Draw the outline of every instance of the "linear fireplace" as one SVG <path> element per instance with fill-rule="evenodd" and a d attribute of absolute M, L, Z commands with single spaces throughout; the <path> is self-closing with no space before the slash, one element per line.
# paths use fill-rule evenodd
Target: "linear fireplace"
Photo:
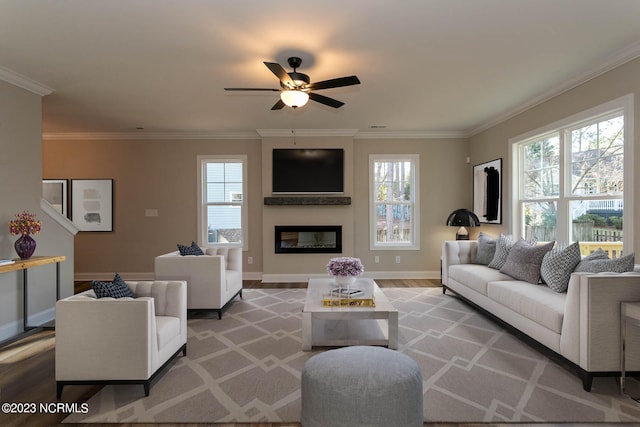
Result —
<path fill-rule="evenodd" d="M 275 253 L 342 253 L 342 226 L 275 226 Z"/>

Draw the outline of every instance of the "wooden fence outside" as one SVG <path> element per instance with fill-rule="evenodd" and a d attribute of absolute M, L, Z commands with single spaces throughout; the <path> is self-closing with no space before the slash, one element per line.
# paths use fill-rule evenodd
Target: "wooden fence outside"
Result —
<path fill-rule="evenodd" d="M 588 221 L 584 222 L 573 222 L 573 240 L 580 242 L 581 255 L 587 255 L 600 248 L 606 252 L 610 258 L 617 258 L 623 255 L 622 248 L 622 230 L 603 228 L 596 228 L 593 221 Z M 555 225 L 547 226 L 526 226 L 525 231 L 525 239 L 530 240 L 535 240 L 539 242 L 546 242 L 556 240 L 556 229 Z"/>

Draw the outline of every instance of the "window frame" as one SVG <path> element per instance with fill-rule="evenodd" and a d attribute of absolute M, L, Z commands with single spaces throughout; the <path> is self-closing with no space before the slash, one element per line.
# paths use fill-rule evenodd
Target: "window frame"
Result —
<path fill-rule="evenodd" d="M 198 155 L 197 158 L 198 207 L 197 211 L 198 243 L 203 247 L 213 248 L 218 247 L 238 247 L 246 250 L 248 246 L 248 220 L 247 185 L 247 166 L 248 160 L 247 155 Z M 208 203 L 206 197 L 207 197 L 206 168 L 209 163 L 242 163 L 242 200 L 234 202 L 224 202 Z M 208 244 L 208 237 L 207 208 L 209 205 L 230 206 L 236 206 L 242 208 L 241 217 L 241 242 Z"/>
<path fill-rule="evenodd" d="M 522 206 L 527 201 L 541 201 L 552 200 L 557 201 L 556 232 L 556 240 L 565 243 L 571 243 L 571 229 L 569 221 L 571 202 L 590 198 L 571 194 L 571 175 L 565 172 L 571 169 L 571 153 L 570 134 L 572 130 L 607 119 L 612 116 L 623 116 L 624 126 L 624 169 L 623 174 L 624 186 L 622 198 L 624 205 L 623 253 L 632 253 L 634 246 L 633 238 L 634 198 L 633 176 L 634 172 L 634 129 L 633 116 L 634 94 L 628 94 L 553 123 L 509 139 L 511 166 L 511 198 L 510 213 L 512 220 L 511 233 L 515 236 L 524 237 L 524 228 Z M 525 198 L 521 196 L 524 192 L 521 174 L 523 167 L 520 147 L 535 140 L 540 140 L 551 135 L 557 135 L 559 142 L 560 191 L 557 197 Z M 593 199 L 614 199 L 620 197 L 597 194 Z"/>
<path fill-rule="evenodd" d="M 419 154 L 369 154 L 369 226 L 370 232 L 369 234 L 370 250 L 420 250 L 420 230 L 419 173 Z M 412 221 L 411 237 L 410 242 L 405 243 L 399 242 L 386 243 L 382 242 L 377 242 L 376 238 L 377 234 L 376 223 L 377 219 L 376 210 L 375 177 L 375 162 L 397 162 L 402 161 L 411 163 L 411 178 L 410 182 L 411 190 L 411 199 L 409 203 Z"/>

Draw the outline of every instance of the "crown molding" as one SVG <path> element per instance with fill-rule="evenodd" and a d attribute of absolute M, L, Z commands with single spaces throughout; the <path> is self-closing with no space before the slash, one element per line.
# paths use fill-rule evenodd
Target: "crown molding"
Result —
<path fill-rule="evenodd" d="M 360 131 L 354 129 L 258 129 L 256 131 L 236 132 L 101 132 L 44 132 L 42 136 L 43 140 L 172 140 L 205 140 L 216 139 L 220 140 L 243 139 L 257 139 L 271 137 L 351 137 L 355 139 L 427 139 L 460 138 L 468 137 L 468 133 L 456 131 L 390 131 L 386 130 L 366 131 Z"/>
<path fill-rule="evenodd" d="M 585 72 L 526 102 L 511 110 L 495 117 L 491 120 L 467 132 L 467 137 L 473 136 L 501 123 L 522 113 L 555 97 L 618 67 L 639 57 L 640 57 L 640 40 L 629 46 L 614 53 L 600 66 Z"/>
<path fill-rule="evenodd" d="M 355 139 L 447 139 L 464 138 L 468 137 L 468 133 L 459 131 L 398 131 L 376 130 L 374 131 L 365 131 L 359 132 L 355 135 Z"/>
<path fill-rule="evenodd" d="M 17 73 L 7 68 L 0 66 L 0 80 L 2 80 L 13 85 L 29 91 L 40 96 L 45 96 L 54 92 L 54 89 L 27 77 Z"/>
<path fill-rule="evenodd" d="M 204 140 L 217 139 L 221 140 L 238 139 L 260 139 L 259 135 L 255 132 L 44 132 L 42 136 L 43 140 Z"/>
<path fill-rule="evenodd" d="M 290 137 L 327 136 L 337 137 L 342 136 L 351 137 L 355 136 L 358 131 L 357 129 L 257 129 L 256 132 L 262 137 Z"/>

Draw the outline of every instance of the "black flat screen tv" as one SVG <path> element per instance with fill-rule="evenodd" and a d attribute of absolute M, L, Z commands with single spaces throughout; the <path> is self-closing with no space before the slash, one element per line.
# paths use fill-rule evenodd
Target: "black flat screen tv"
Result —
<path fill-rule="evenodd" d="M 272 193 L 277 194 L 344 194 L 344 149 L 273 149 L 273 170 Z"/>

